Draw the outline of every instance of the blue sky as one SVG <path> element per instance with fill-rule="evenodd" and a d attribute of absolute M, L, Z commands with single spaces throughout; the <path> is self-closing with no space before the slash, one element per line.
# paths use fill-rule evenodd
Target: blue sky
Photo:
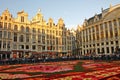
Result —
<path fill-rule="evenodd" d="M 15 17 L 17 17 L 17 12 L 21 11 L 22 10 L 23 10 L 28 13 L 29 17 L 29 19 L 32 19 L 36 14 L 39 8 L 41 9 L 41 13 L 43 14 L 44 18 L 46 21 L 47 23 L 50 16 L 54 21 L 56 25 L 57 23 L 59 18 L 63 18 L 65 24 L 67 28 L 71 29 L 72 28 L 76 28 L 79 23 L 81 26 L 85 18 L 87 19 L 93 16 L 97 13 L 101 13 L 101 8 L 105 9 L 109 7 L 111 3 L 111 5 L 113 5 L 120 4 L 120 0 L 1 0 L 0 3 L 0 13 L 1 15 L 3 11 L 7 8 L 8 8 L 11 14 Z"/>

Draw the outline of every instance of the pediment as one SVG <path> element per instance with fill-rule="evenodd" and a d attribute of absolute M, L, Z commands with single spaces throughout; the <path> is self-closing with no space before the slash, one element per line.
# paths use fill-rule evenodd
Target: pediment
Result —
<path fill-rule="evenodd" d="M 117 7 L 119 8 L 113 9 L 108 11 L 107 13 L 103 18 L 104 21 L 111 20 L 116 18 L 120 18 L 120 7 Z"/>

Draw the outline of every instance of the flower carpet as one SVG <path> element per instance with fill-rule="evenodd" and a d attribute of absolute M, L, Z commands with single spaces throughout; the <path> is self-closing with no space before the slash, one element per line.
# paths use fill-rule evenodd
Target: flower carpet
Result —
<path fill-rule="evenodd" d="M 120 80 L 120 61 L 102 62 L 104 61 L 98 62 L 87 60 L 76 60 L 74 61 L 70 61 L 54 62 L 37 63 L 31 64 L 24 64 L 8 65 L 1 65 L 0 68 L 0 80 L 12 80 L 10 79 L 19 80 Z"/>

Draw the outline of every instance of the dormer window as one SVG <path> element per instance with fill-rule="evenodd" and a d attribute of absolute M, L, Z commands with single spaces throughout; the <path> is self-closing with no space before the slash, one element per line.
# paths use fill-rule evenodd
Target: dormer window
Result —
<path fill-rule="evenodd" d="M 3 23 L 1 21 L 0 23 L 0 28 L 2 28 L 3 27 Z"/>
<path fill-rule="evenodd" d="M 24 18 L 25 17 L 21 16 L 21 22 L 24 22 Z"/>
<path fill-rule="evenodd" d="M 5 20 L 7 20 L 7 16 L 5 16 Z"/>
<path fill-rule="evenodd" d="M 52 23 L 50 21 L 50 27 L 52 27 Z"/>
<path fill-rule="evenodd" d="M 98 21 L 97 15 L 96 17 L 95 15 L 94 22 Z"/>

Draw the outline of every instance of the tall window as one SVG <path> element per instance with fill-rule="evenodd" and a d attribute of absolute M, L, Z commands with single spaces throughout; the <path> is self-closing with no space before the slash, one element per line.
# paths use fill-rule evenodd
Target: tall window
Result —
<path fill-rule="evenodd" d="M 100 24 L 101 35 L 101 39 L 105 38 L 104 37 L 103 25 L 104 24 Z"/>
<path fill-rule="evenodd" d="M 17 42 L 17 33 L 14 33 L 14 42 Z"/>
<path fill-rule="evenodd" d="M 93 40 L 95 40 L 95 34 L 93 34 Z"/>
<path fill-rule="evenodd" d="M 24 18 L 25 17 L 21 16 L 21 22 L 24 22 Z"/>
<path fill-rule="evenodd" d="M 38 35 L 38 43 L 41 43 L 41 35 Z"/>
<path fill-rule="evenodd" d="M 105 28 L 107 28 L 107 22 L 104 23 Z"/>
<path fill-rule="evenodd" d="M 112 30 L 112 23 L 113 22 L 109 21 L 109 29 Z"/>
<path fill-rule="evenodd" d="M 8 29 L 11 30 L 11 23 L 8 24 Z"/>
<path fill-rule="evenodd" d="M 43 28 L 42 30 L 42 34 L 45 34 L 45 30 Z"/>
<path fill-rule="evenodd" d="M 120 18 L 118 18 L 118 21 L 120 27 Z"/>
<path fill-rule="evenodd" d="M 89 28 L 89 34 L 91 34 L 91 28 Z"/>
<path fill-rule="evenodd" d="M 109 53 L 109 47 L 106 47 L 107 53 Z"/>
<path fill-rule="evenodd" d="M 52 27 L 52 23 L 50 21 L 50 27 Z"/>
<path fill-rule="evenodd" d="M 0 31 L 0 38 L 2 38 L 2 31 Z"/>
<path fill-rule="evenodd" d="M 7 16 L 5 16 L 5 20 L 7 20 Z"/>
<path fill-rule="evenodd" d="M 19 45 L 19 49 L 24 49 L 24 45 Z"/>
<path fill-rule="evenodd" d="M 7 46 L 8 49 L 10 49 L 10 41 L 8 41 Z"/>
<path fill-rule="evenodd" d="M 59 32 L 59 36 L 63 35 L 62 34 L 60 30 Z"/>
<path fill-rule="evenodd" d="M 36 43 L 36 35 L 32 35 L 32 43 Z"/>
<path fill-rule="evenodd" d="M 99 27 L 100 26 L 96 25 L 96 31 L 100 32 L 99 31 Z"/>
<path fill-rule="evenodd" d="M 99 34 L 96 34 L 97 40 L 99 40 Z"/>
<path fill-rule="evenodd" d="M 42 43 L 45 44 L 45 36 L 42 36 Z"/>
<path fill-rule="evenodd" d="M 26 49 L 29 49 L 29 45 L 26 45 Z"/>
<path fill-rule="evenodd" d="M 114 27 L 115 37 L 119 36 L 118 35 L 117 24 L 116 20 L 112 21 L 114 22 Z"/>
<path fill-rule="evenodd" d="M 99 39 L 99 27 L 100 26 L 96 25 L 96 37 L 98 41 Z"/>
<path fill-rule="evenodd" d="M 8 39 L 11 39 L 11 32 L 8 32 Z"/>
<path fill-rule="evenodd" d="M 26 42 L 29 42 L 29 36 L 30 35 L 26 34 Z"/>
<path fill-rule="evenodd" d="M 17 44 L 13 44 L 13 49 L 17 49 Z"/>
<path fill-rule="evenodd" d="M 40 33 L 40 29 L 38 29 L 38 33 Z"/>
<path fill-rule="evenodd" d="M 113 35 L 112 23 L 113 22 L 109 21 L 109 27 L 110 31 L 109 29 L 110 33 L 110 36 L 112 39 Z"/>
<path fill-rule="evenodd" d="M 19 40 L 20 42 L 24 42 L 24 36 L 22 35 L 20 35 Z"/>
<path fill-rule="evenodd" d="M 3 48 L 6 48 L 6 43 L 7 42 L 3 41 Z"/>
<path fill-rule="evenodd" d="M 36 33 L 36 29 L 34 27 L 33 29 L 33 33 Z"/>
<path fill-rule="evenodd" d="M 106 36 L 106 39 L 108 39 L 108 31 L 105 32 Z"/>
<path fill-rule="evenodd" d="M 56 31 L 56 35 L 58 35 L 58 31 Z"/>
<path fill-rule="evenodd" d="M 1 21 L 0 23 L 0 28 L 2 28 L 3 27 L 3 23 Z"/>
<path fill-rule="evenodd" d="M 88 36 L 86 34 L 86 42 L 88 42 Z"/>
<path fill-rule="evenodd" d="M 2 46 L 2 41 L 0 41 L 0 50 Z"/>
<path fill-rule="evenodd" d="M 16 31 L 18 30 L 18 26 L 16 24 L 14 27 L 15 32 Z"/>
<path fill-rule="evenodd" d="M 93 25 L 92 30 L 94 32 L 95 32 L 94 27 Z"/>
<path fill-rule="evenodd" d="M 50 41 L 48 40 L 47 40 L 47 41 L 48 46 Z"/>
<path fill-rule="evenodd" d="M 56 43 L 58 46 L 58 37 L 56 37 Z"/>
<path fill-rule="evenodd" d="M 45 46 L 42 46 L 42 50 L 45 50 Z"/>
<path fill-rule="evenodd" d="M 7 29 L 7 23 L 4 23 L 4 29 Z"/>
<path fill-rule="evenodd" d="M 100 28 L 102 32 L 103 29 L 103 24 L 100 24 Z"/>
<path fill-rule="evenodd" d="M 102 49 L 102 53 L 104 53 L 105 52 L 103 47 Z"/>
<path fill-rule="evenodd" d="M 115 37 L 118 37 L 118 33 L 119 32 L 115 31 Z"/>
<path fill-rule="evenodd" d="M 36 49 L 36 45 L 32 45 L 32 49 L 35 50 Z"/>
<path fill-rule="evenodd" d="M 24 32 L 24 26 L 21 26 L 21 32 Z"/>
<path fill-rule="evenodd" d="M 4 33 L 3 37 L 6 38 L 7 38 L 7 31 L 4 31 Z"/>
<path fill-rule="evenodd" d="M 26 27 L 26 32 L 29 32 L 29 27 Z"/>

